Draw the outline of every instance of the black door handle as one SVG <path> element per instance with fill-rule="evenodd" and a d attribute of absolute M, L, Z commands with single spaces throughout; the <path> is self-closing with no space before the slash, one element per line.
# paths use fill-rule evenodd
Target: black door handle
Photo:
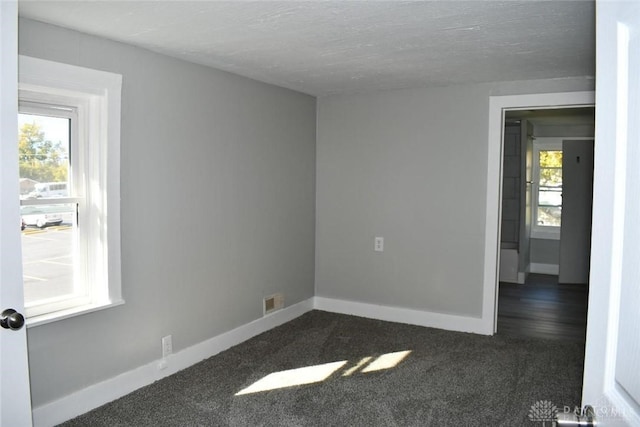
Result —
<path fill-rule="evenodd" d="M 0 315 L 0 326 L 5 329 L 18 330 L 24 326 L 25 322 L 24 316 L 15 310 L 10 308 L 3 311 Z"/>

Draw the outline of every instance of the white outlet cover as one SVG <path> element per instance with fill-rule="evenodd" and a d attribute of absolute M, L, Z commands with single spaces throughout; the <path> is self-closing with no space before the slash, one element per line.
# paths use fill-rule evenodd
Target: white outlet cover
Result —
<path fill-rule="evenodd" d="M 164 358 L 172 354 L 172 337 L 173 336 L 169 335 L 162 338 L 162 357 Z"/>
<path fill-rule="evenodd" d="M 382 237 L 375 237 L 374 242 L 374 250 L 378 252 L 383 252 L 384 248 L 384 238 Z"/>

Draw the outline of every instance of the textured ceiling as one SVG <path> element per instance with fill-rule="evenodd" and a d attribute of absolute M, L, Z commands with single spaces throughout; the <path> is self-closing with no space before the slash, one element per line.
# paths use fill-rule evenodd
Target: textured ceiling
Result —
<path fill-rule="evenodd" d="M 317 96 L 397 88 L 447 85 L 451 84 L 580 76 L 593 76 L 595 72 L 595 6 L 593 1 L 227 1 L 43 1 L 23 0 L 18 4 L 21 16 L 132 44 L 169 55 Z"/>

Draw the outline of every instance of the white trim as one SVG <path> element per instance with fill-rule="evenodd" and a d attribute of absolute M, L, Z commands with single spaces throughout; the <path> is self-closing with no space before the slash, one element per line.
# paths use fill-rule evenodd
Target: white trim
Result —
<path fill-rule="evenodd" d="M 559 274 L 559 264 L 531 263 L 530 266 L 530 273 L 538 274 L 557 275 Z"/>
<path fill-rule="evenodd" d="M 546 227 L 550 230 L 544 230 L 541 225 L 535 231 L 532 225 L 531 235 L 530 233 L 530 238 L 534 239 L 545 240 L 560 240 L 561 236 L 560 235 L 560 227 Z"/>
<path fill-rule="evenodd" d="M 510 278 L 505 279 L 504 277 L 499 277 L 499 281 L 503 283 L 524 284 L 526 280 L 526 276 L 525 272 L 518 271 L 515 278 L 516 279 Z"/>
<path fill-rule="evenodd" d="M 292 320 L 313 309 L 315 301 L 311 298 L 258 319 L 227 332 L 182 350 L 169 356 L 164 361 L 160 358 L 145 365 L 80 390 L 55 401 L 40 406 L 33 409 L 34 427 L 46 427 L 56 425 L 80 415 L 188 367 L 273 328 Z"/>
<path fill-rule="evenodd" d="M 415 310 L 411 309 L 335 299 L 323 297 L 314 297 L 314 309 L 338 313 L 359 316 L 374 319 L 395 322 L 454 331 L 469 332 L 488 335 L 481 322 L 482 319 L 434 312 Z"/>
<path fill-rule="evenodd" d="M 489 112 L 487 180 L 484 269 L 483 286 L 482 330 L 487 334 L 494 334 L 497 323 L 497 295 L 500 240 L 501 204 L 503 118 L 505 109 L 543 109 L 562 108 L 580 106 L 593 106 L 595 102 L 595 94 L 593 91 L 571 92 L 504 96 L 490 96 L 489 101 Z"/>
<path fill-rule="evenodd" d="M 26 319 L 26 327 L 29 328 L 55 322 L 61 320 L 77 316 L 91 313 L 110 308 L 124 304 L 124 300 L 120 299 L 121 300 L 111 300 L 106 302 L 94 304 L 87 304 L 70 308 L 68 309 L 40 315 L 29 318 Z"/>

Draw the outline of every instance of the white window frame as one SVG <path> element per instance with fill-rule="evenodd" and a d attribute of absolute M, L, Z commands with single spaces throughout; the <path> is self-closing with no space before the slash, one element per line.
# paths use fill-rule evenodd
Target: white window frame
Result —
<path fill-rule="evenodd" d="M 563 147 L 562 140 L 567 138 L 535 138 L 533 145 L 533 168 L 532 172 L 533 178 L 533 186 L 534 190 L 532 196 L 532 221 L 531 238 L 543 239 L 560 240 L 561 226 L 545 226 L 537 224 L 539 193 L 540 171 L 540 161 L 539 157 L 540 151 L 546 151 L 550 150 L 557 151 L 562 151 Z"/>
<path fill-rule="evenodd" d="M 31 327 L 122 304 L 120 225 L 120 119 L 122 75 L 24 56 L 19 56 L 19 100 L 31 104 L 49 104 L 73 107 L 77 114 L 77 140 L 76 153 L 85 176 L 73 184 L 79 186 L 73 190 L 72 202 L 84 203 L 78 221 L 82 228 L 81 241 L 86 242 L 86 279 L 88 287 L 87 298 L 78 300 L 73 306 L 59 310 L 40 310 L 31 316 L 27 313 L 27 326 Z M 56 199 L 56 203 L 61 203 L 63 199 Z"/>
<path fill-rule="evenodd" d="M 43 97 L 40 93 L 20 90 L 19 95 L 19 114 L 53 117 L 70 120 L 70 144 L 69 151 L 72 155 L 69 166 L 68 193 L 66 197 L 29 199 L 20 201 L 21 206 L 32 206 L 56 204 L 75 204 L 79 222 L 85 221 L 86 204 L 84 198 L 86 184 L 82 172 L 87 164 L 84 160 L 86 149 L 79 136 L 78 112 L 75 106 L 58 103 L 52 104 L 51 96 L 47 95 L 47 102 L 40 102 Z M 73 291 L 64 295 L 36 301 L 25 301 L 25 315 L 30 318 L 89 304 L 92 300 L 90 293 L 94 290 L 89 285 L 89 280 L 86 267 L 90 261 L 88 234 L 83 227 L 81 233 L 74 233 L 72 243 L 74 260 Z M 51 183 L 42 183 L 48 188 Z M 69 102 L 65 99 L 60 101 Z"/>

